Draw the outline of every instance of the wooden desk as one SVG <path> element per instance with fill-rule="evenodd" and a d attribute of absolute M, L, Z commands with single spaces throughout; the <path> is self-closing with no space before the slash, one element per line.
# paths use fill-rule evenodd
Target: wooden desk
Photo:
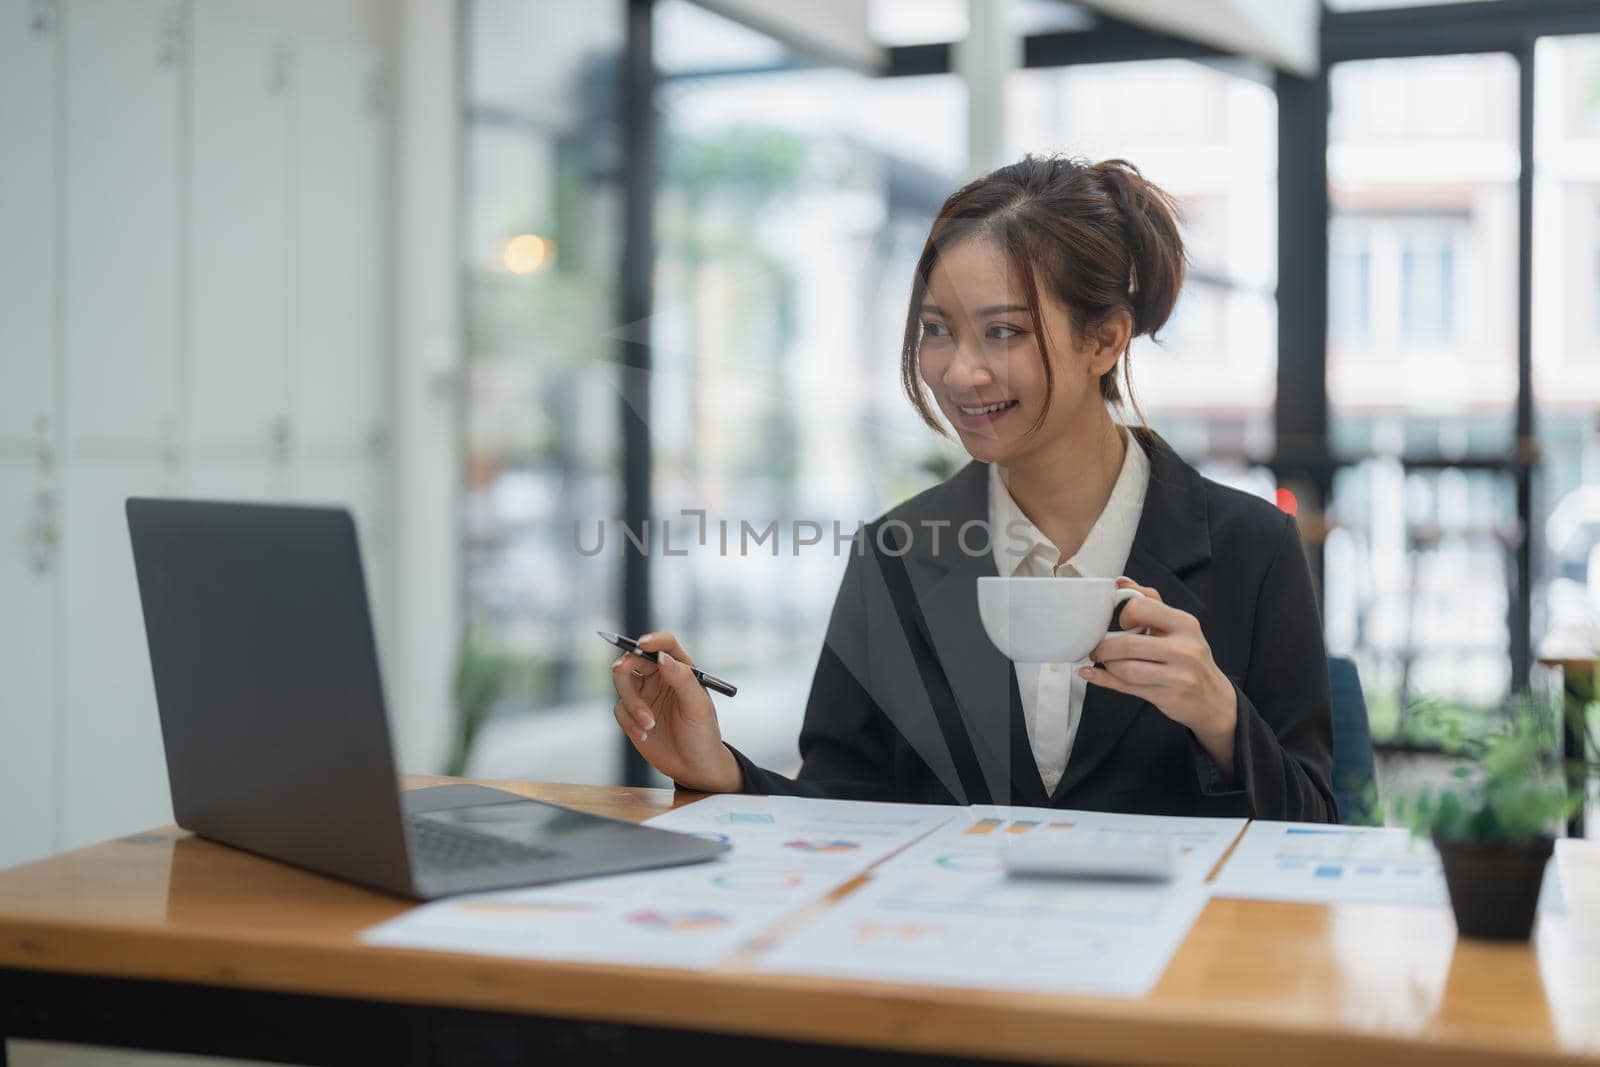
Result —
<path fill-rule="evenodd" d="M 406 903 L 209 843 L 168 827 L 0 872 L 0 1034 L 312 1063 L 526 1063 L 757 1062 L 762 1066 L 891 1062 L 915 1054 L 1038 1062 L 1205 1064 L 1451 1064 L 1600 1062 L 1600 922 L 1591 916 L 1543 919 L 1531 946 L 1457 942 L 1447 908 L 1341 907 L 1213 901 L 1152 994 L 1140 1001 L 1028 995 L 752 974 L 732 967 L 700 972 L 534 962 L 365 947 L 356 933 L 403 910 Z M 638 820 L 675 805 L 668 791 L 490 783 L 589 810 Z"/>

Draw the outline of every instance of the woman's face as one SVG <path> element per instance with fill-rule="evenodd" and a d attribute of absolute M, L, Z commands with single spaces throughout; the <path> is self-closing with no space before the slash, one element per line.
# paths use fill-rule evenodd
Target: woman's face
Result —
<path fill-rule="evenodd" d="M 933 269 L 921 310 L 920 375 L 971 456 L 983 462 L 1007 464 L 1043 442 L 1058 441 L 1075 427 L 1088 428 L 1094 405 L 1103 407 L 1097 379 L 1114 366 L 1118 350 L 1103 344 L 1076 345 L 1070 309 L 1039 286 L 1040 311 L 1055 378 L 1048 416 L 1035 435 L 1025 435 L 1044 409 L 1047 389 L 1039 344 L 1020 283 L 1005 253 L 991 240 L 975 236 L 942 251 Z"/>

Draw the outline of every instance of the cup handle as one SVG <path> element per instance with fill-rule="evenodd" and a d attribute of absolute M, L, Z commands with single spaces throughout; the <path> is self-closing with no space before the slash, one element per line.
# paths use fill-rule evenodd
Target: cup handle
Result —
<path fill-rule="evenodd" d="M 1121 588 L 1116 591 L 1114 596 L 1113 607 L 1114 614 L 1117 605 L 1123 604 L 1132 599 L 1145 596 L 1140 590 L 1132 588 Z M 1109 630 L 1105 635 L 1107 639 L 1133 632 L 1128 630 Z"/>

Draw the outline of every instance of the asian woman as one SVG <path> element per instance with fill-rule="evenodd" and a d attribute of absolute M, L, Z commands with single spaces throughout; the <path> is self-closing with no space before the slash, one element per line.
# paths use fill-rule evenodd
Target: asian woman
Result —
<path fill-rule="evenodd" d="M 714 701 L 688 670 L 690 655 L 670 631 L 643 635 L 640 646 L 660 653 L 657 663 L 626 653 L 613 664 L 616 721 L 650 764 L 686 789 L 946 803 L 988 802 L 1151 813 L 1332 821 L 1330 708 L 1325 652 L 1311 578 L 1295 521 L 1268 502 L 1205 479 L 1137 419 L 1129 419 L 1131 340 L 1158 332 L 1174 310 L 1186 269 L 1175 204 L 1130 163 L 1030 156 L 962 187 L 944 203 L 916 266 L 901 358 L 902 383 L 910 401 L 936 433 L 951 425 L 972 460 L 953 475 L 866 525 L 853 545 L 807 701 L 799 742 L 803 763 L 793 780 L 758 766 L 722 740 Z M 978 620 L 977 578 L 994 576 L 1109 577 L 1142 593 L 1122 607 L 1119 624 L 1082 663 L 1012 663 L 998 651 Z"/>

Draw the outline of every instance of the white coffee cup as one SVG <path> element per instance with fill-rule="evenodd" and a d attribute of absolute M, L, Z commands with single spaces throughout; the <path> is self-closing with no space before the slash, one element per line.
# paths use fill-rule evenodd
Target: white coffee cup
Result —
<path fill-rule="evenodd" d="M 977 578 L 979 611 L 983 626 L 997 648 L 1015 662 L 1066 663 L 1084 661 L 1101 641 L 1123 631 L 1108 631 L 1115 606 L 1144 594 L 1133 588 L 1118 588 L 1114 579 L 1077 577 L 1039 576 L 1002 577 L 990 576 Z"/>

